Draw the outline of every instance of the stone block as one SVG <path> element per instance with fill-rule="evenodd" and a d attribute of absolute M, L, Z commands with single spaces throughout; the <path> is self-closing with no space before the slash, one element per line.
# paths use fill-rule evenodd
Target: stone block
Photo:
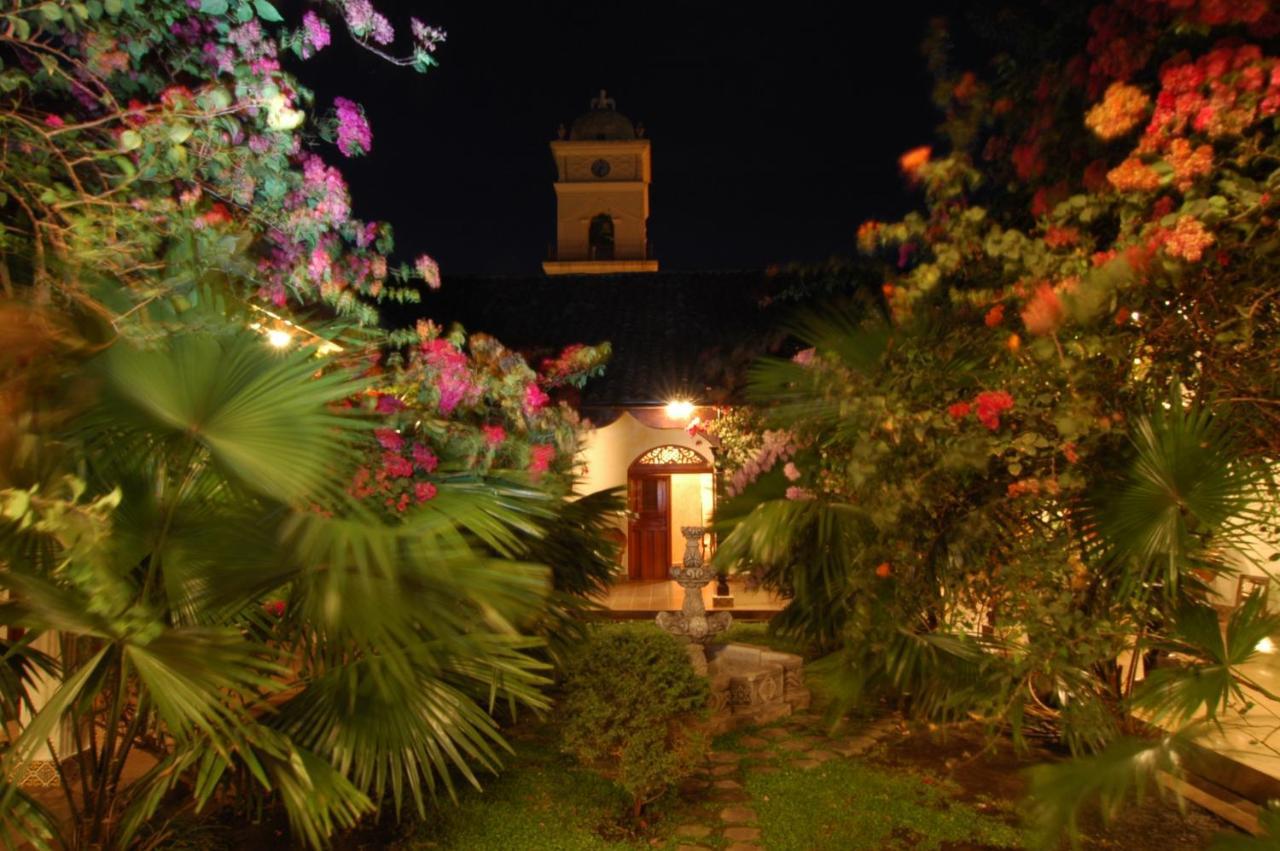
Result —
<path fill-rule="evenodd" d="M 725 829 L 723 834 L 726 839 L 737 841 L 754 841 L 760 838 L 761 832 L 759 828 L 743 827 L 730 827 Z"/>

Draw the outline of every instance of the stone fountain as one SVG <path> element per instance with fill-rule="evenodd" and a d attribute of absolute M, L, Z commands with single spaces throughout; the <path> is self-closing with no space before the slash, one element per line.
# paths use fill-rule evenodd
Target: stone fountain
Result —
<path fill-rule="evenodd" d="M 671 568 L 671 577 L 685 590 L 681 612 L 660 612 L 656 618 L 657 625 L 684 641 L 695 670 L 710 679 L 709 707 L 712 711 L 712 732 L 721 732 L 745 726 L 767 723 L 809 706 L 811 694 L 803 682 L 802 657 L 752 645 L 735 643 L 708 646 L 711 639 L 732 624 L 732 614 L 723 611 L 707 613 L 701 590 L 715 578 L 715 571 L 702 562 L 701 547 L 705 527 L 681 527 L 687 545 L 682 565 Z"/>
<path fill-rule="evenodd" d="M 701 590 L 715 578 L 715 570 L 702 562 L 701 545 L 706 529 L 701 526 L 681 526 L 681 532 L 687 541 L 682 566 L 671 567 L 670 575 L 684 591 L 681 612 L 660 612 L 656 618 L 657 624 L 663 629 L 699 648 L 703 647 L 714 635 L 727 629 L 732 624 L 732 615 L 727 612 L 707 613 Z M 706 667 L 704 652 L 702 664 L 694 663 L 704 674 Z"/>

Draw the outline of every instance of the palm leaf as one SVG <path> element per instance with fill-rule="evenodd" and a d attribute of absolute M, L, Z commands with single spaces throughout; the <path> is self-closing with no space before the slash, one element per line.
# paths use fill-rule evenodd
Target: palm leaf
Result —
<path fill-rule="evenodd" d="M 330 412 L 328 406 L 358 393 L 361 387 L 343 372 L 315 375 L 323 364 L 305 350 L 282 354 L 271 352 L 257 336 L 246 332 L 229 338 L 200 333 L 171 338 L 160 348 L 142 349 L 123 344 L 111 347 L 96 366 L 105 386 L 102 407 L 91 421 L 100 439 L 145 445 L 151 440 L 192 441 L 207 450 L 211 461 L 246 488 L 287 501 L 320 498 L 333 489 L 334 471 L 347 447 L 344 438 L 361 425 L 357 420 Z"/>

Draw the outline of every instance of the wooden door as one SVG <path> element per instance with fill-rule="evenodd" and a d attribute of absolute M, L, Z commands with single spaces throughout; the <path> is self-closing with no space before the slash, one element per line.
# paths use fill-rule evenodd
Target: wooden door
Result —
<path fill-rule="evenodd" d="M 631 514 L 629 529 L 629 554 L 628 573 L 630 579 L 668 579 L 671 561 L 670 514 L 670 475 L 649 475 L 629 478 L 629 507 Z"/>

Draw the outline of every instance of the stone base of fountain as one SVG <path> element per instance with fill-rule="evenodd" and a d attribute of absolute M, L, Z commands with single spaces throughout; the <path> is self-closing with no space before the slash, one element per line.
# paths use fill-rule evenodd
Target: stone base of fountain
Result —
<path fill-rule="evenodd" d="M 711 687 L 709 706 L 712 712 L 711 725 L 713 734 L 768 723 L 809 707 L 811 699 L 810 690 L 804 685 L 802 657 L 752 645 L 734 643 L 706 648 L 706 669 Z"/>

